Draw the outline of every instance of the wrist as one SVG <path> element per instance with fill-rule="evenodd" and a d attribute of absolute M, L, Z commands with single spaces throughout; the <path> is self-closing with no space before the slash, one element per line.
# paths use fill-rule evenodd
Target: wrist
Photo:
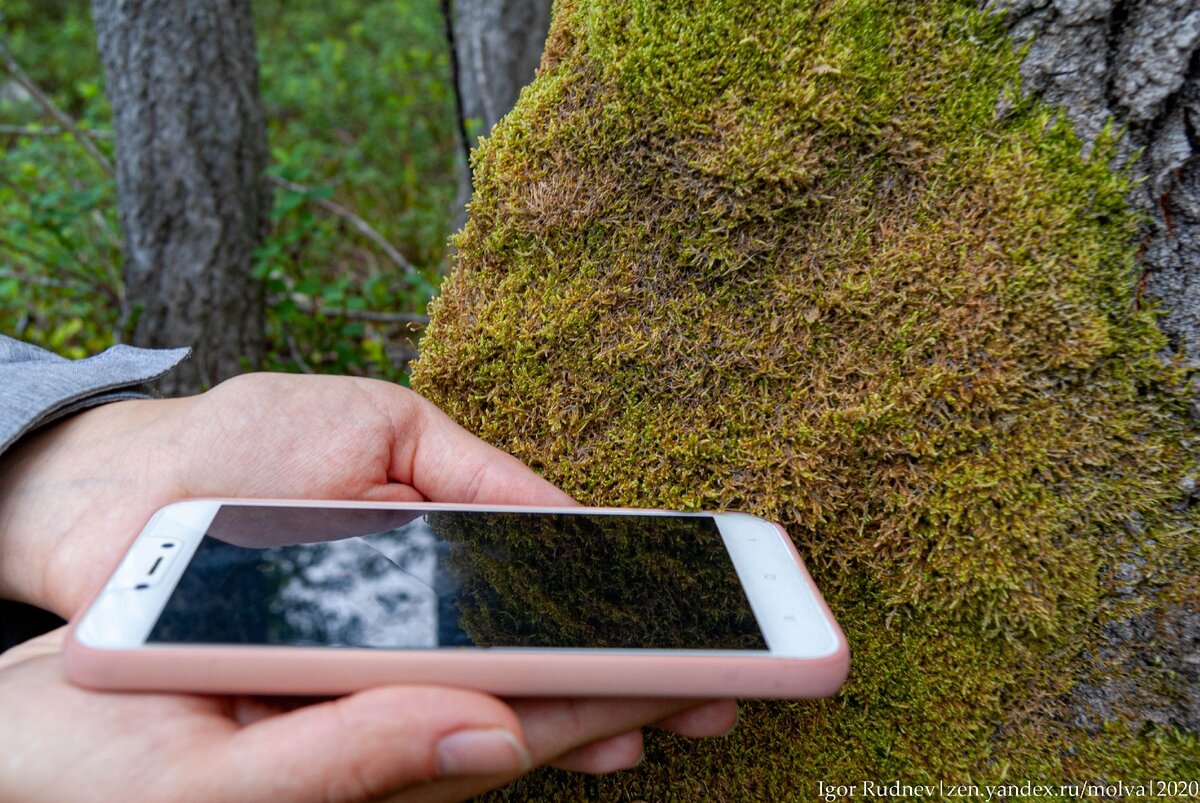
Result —
<path fill-rule="evenodd" d="M 96 590 L 149 513 L 145 507 L 172 493 L 170 478 L 155 474 L 157 467 L 142 444 L 153 441 L 154 423 L 175 400 L 151 401 L 121 401 L 83 411 L 25 437 L 0 458 L 0 597 L 26 603 L 69 617 Z"/>

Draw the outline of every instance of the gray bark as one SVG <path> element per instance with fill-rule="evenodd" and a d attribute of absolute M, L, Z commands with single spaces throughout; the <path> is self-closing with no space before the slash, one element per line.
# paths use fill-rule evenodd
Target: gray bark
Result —
<path fill-rule="evenodd" d="M 115 129 L 118 202 L 126 249 L 124 317 L 135 345 L 151 347 L 192 346 L 195 354 L 161 386 L 168 393 L 192 393 L 242 371 L 244 358 L 255 367 L 263 354 L 264 287 L 252 277 L 252 254 L 265 231 L 271 195 L 264 176 L 268 155 L 249 0 L 93 0 L 93 10 Z"/>
<path fill-rule="evenodd" d="M 521 89 L 533 80 L 542 55 L 551 17 L 551 0 L 445 0 L 451 7 L 450 32 L 456 65 L 455 80 L 460 107 L 460 116 L 467 121 L 461 128 L 465 170 L 461 173 L 455 207 L 454 231 L 460 229 L 466 219 L 465 205 L 472 192 L 469 163 L 469 153 L 476 139 L 468 134 L 468 128 L 477 127 L 476 136 L 485 135 L 515 104 Z"/>
<path fill-rule="evenodd" d="M 1021 67 L 1024 91 L 1061 108 L 1088 146 L 1109 121 L 1124 131 L 1120 157 L 1138 181 L 1130 200 L 1146 217 L 1141 253 L 1143 292 L 1160 303 L 1163 314 L 1160 323 L 1175 350 L 1200 369 L 1200 10 L 1194 0 L 999 0 L 988 5 L 1003 12 L 1015 39 L 1029 48 Z M 1162 585 L 1143 576 L 1144 557 L 1131 553 L 1117 568 L 1117 577 L 1102 608 L 1113 611 L 1146 609 L 1137 603 L 1149 601 L 1149 611 L 1108 617 L 1095 649 L 1082 656 L 1083 681 L 1068 701 L 1075 723 L 1086 728 L 1098 728 L 1117 715 L 1133 723 L 1168 723 L 1200 731 L 1200 611 L 1191 603 L 1158 604 Z M 1193 477 L 1184 479 L 1191 504 L 1200 502 Z M 1135 518 L 1128 523 L 1132 535 L 1141 531 Z"/>
<path fill-rule="evenodd" d="M 521 89 L 533 79 L 541 57 L 550 22 L 551 0 L 453 0 L 453 21 L 455 48 L 459 67 L 458 88 L 465 118 L 482 121 L 481 133 L 486 134 L 514 105 Z"/>
<path fill-rule="evenodd" d="M 1124 131 L 1124 157 L 1141 156 L 1132 162 L 1134 174 L 1141 182 L 1131 199 L 1148 217 L 1142 256 L 1146 293 L 1160 301 L 1164 314 L 1161 324 L 1176 349 L 1200 366 L 1200 83 L 1200 9 L 1194 0 L 1001 0 L 991 5 L 1004 11 L 1015 38 L 1030 48 L 1021 68 L 1024 89 L 1051 104 L 1061 106 L 1081 136 L 1090 143 L 1110 119 Z"/>

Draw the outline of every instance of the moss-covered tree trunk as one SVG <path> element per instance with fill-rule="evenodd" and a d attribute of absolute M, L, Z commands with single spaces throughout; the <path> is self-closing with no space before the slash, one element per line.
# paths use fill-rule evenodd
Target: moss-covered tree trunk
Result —
<path fill-rule="evenodd" d="M 1145 217 L 1138 258 L 1145 271 L 1141 290 L 1163 305 L 1162 327 L 1178 350 L 1200 365 L 1200 9 L 1193 0 L 1143 0 L 1136 2 L 1047 3 L 1034 0 L 1001 0 L 992 5 L 1027 51 L 1020 68 L 1024 90 L 1065 111 L 1084 143 L 1092 142 L 1109 125 L 1123 131 L 1119 153 L 1137 181 L 1130 200 Z"/>
<path fill-rule="evenodd" d="M 1079 124 L 1037 99 L 1063 100 L 1034 79 L 1024 87 L 1010 25 L 1024 37 L 1059 29 L 1031 21 L 1089 4 L 1029 3 L 1007 16 L 963 0 L 914 3 L 714 0 L 706 3 L 567 0 L 558 4 L 539 79 L 480 150 L 472 217 L 459 242 L 460 264 L 437 304 L 413 383 L 472 429 L 531 463 L 585 502 L 749 511 L 784 522 L 852 640 L 852 677 L 836 700 L 748 705 L 738 732 L 722 742 L 691 743 L 660 736 L 639 771 L 599 781 L 545 773 L 523 783 L 518 796 L 711 800 L 816 798 L 819 783 L 979 783 L 1187 780 L 1200 778 L 1196 632 L 1200 611 L 1200 513 L 1195 492 L 1200 449 L 1187 361 L 1173 356 L 1148 293 L 1167 262 L 1152 262 L 1155 235 L 1170 249 L 1194 158 L 1166 172 L 1180 181 L 1164 203 L 1137 201 L 1157 163 L 1133 162 L 1135 127 Z M 1143 28 L 1145 4 L 1116 4 L 1106 26 L 1118 54 Z M 1177 349 L 1191 349 L 1182 294 L 1183 323 L 1169 330 Z M 1026 74 L 1036 74 L 1037 43 L 1027 49 Z M 1165 209 L 1158 225 L 1138 212 Z M 1195 78 L 1189 55 L 1181 88 Z"/>
<path fill-rule="evenodd" d="M 1158 321 L 1171 346 L 1192 367 L 1200 367 L 1200 135 L 1200 8 L 1191 0 L 1145 0 L 1141 2 L 1043 3 L 1027 0 L 1002 0 L 991 5 L 1025 50 L 1020 68 L 1023 91 L 1065 112 L 1086 149 L 1112 127 L 1121 132 L 1116 161 L 1134 179 L 1128 200 L 1142 216 L 1137 237 L 1137 304 L 1157 304 L 1163 313 Z M 1072 717 L 1094 725 L 1119 714 L 1134 722 L 1177 722 L 1200 732 L 1200 613 L 1192 604 L 1144 600 L 1148 609 L 1111 624 L 1105 631 L 1101 650 L 1122 655 L 1123 672 L 1108 672 L 1096 683 L 1078 687 L 1072 701 Z M 1142 677 L 1144 667 L 1166 663 L 1178 676 L 1175 696 L 1148 695 L 1129 677 Z M 1124 575 L 1124 596 L 1155 595 L 1141 582 L 1138 563 L 1123 561 L 1115 569 Z M 1200 421 L 1200 397 L 1192 396 L 1193 416 Z M 1144 646 L 1156 629 L 1160 637 L 1151 651 Z M 1183 479 L 1185 491 L 1194 493 L 1193 480 Z"/>

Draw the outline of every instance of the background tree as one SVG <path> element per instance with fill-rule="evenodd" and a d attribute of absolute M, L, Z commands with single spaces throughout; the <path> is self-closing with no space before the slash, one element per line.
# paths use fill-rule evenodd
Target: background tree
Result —
<path fill-rule="evenodd" d="M 551 0 L 440 0 L 452 49 L 461 138 L 467 169 L 461 174 L 453 229 L 457 231 L 466 220 L 465 205 L 471 191 L 469 159 L 471 151 L 480 135 L 486 135 L 515 104 L 521 89 L 533 80 L 543 49 L 550 22 Z"/>
<path fill-rule="evenodd" d="M 266 229 L 271 196 L 264 172 L 268 155 L 249 2 L 242 0 L 204 0 L 179 4 L 168 0 L 94 0 L 93 11 L 116 135 L 117 192 L 125 247 L 123 317 L 134 344 L 148 347 L 193 346 L 194 356 L 163 382 L 170 393 L 192 393 L 260 363 L 264 347 L 264 286 L 252 273 L 252 256 Z"/>
<path fill-rule="evenodd" d="M 367 374 L 405 382 L 424 308 L 447 266 L 446 234 L 463 224 L 469 189 L 446 38 L 448 21 L 436 0 L 252 0 L 264 108 L 272 146 L 269 179 L 276 187 L 269 231 L 254 255 L 253 275 L 266 285 L 266 368 Z M 11 45 L 11 58 L 0 59 L 0 197 L 0 328 L 76 358 L 131 336 L 120 323 L 125 251 L 116 210 L 111 109 L 105 98 L 89 0 L 8 0 L 0 11 L 0 41 Z M 470 124 L 473 137 L 482 119 Z M 542 44 L 536 36 L 534 60 Z"/>
<path fill-rule="evenodd" d="M 458 88 L 464 116 L 480 134 L 488 132 L 515 104 L 521 89 L 532 80 L 540 60 L 550 21 L 550 0 L 454 0 L 452 4 L 453 36 L 459 72 Z M 474 136 L 467 143 L 473 145 Z"/>
<path fill-rule="evenodd" d="M 657 740 L 639 771 L 603 781 L 543 775 L 516 792 L 534 799 L 599 799 L 667 794 L 680 799 L 815 799 L 818 782 L 1053 782 L 1200 777 L 1200 545 L 1199 442 L 1188 364 L 1173 358 L 1146 291 L 1153 279 L 1142 209 L 1156 210 L 1166 246 L 1181 236 L 1173 206 L 1196 163 L 1186 154 L 1161 176 L 1142 162 L 1133 169 L 1169 181 L 1145 202 L 1123 159 L 1136 151 L 1107 114 L 1151 120 L 1148 149 L 1175 142 L 1172 85 L 1187 99 L 1196 61 L 1190 14 L 1169 3 L 1098 4 L 1110 74 L 1130 80 L 1122 100 L 1089 107 L 1100 118 L 1080 136 L 1061 112 L 1021 92 L 1021 58 L 1005 23 L 1052 33 L 1090 4 L 1030 3 L 1027 25 L 966 0 L 646 4 L 619 0 L 563 0 L 557 6 L 539 77 L 479 150 L 471 219 L 458 241 L 461 262 L 436 303 L 413 384 L 477 433 L 528 461 L 582 500 L 600 504 L 747 510 L 785 523 L 851 639 L 851 679 L 835 701 L 748 706 L 739 730 L 722 746 Z M 1154 53 L 1183 68 L 1176 78 L 1154 70 Z M 1190 315 L 1184 293 L 1162 299 Z M 1046 71 L 1085 69 L 1070 59 Z"/>

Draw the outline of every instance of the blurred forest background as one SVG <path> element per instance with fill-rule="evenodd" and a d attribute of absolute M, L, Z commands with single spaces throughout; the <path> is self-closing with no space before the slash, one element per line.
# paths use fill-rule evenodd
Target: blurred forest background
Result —
<path fill-rule="evenodd" d="M 438 0 L 255 0 L 252 4 L 274 193 L 268 234 L 255 254 L 253 271 L 268 284 L 265 369 L 371 375 L 404 382 L 426 305 L 448 266 L 447 238 L 461 215 L 465 159 L 459 136 L 446 31 Z M 0 68 L 0 331 L 71 357 L 85 356 L 129 337 L 119 329 L 123 249 L 113 176 L 46 108 L 45 100 L 70 117 L 110 164 L 113 160 L 112 120 L 88 0 L 3 0 L 0 4 L 0 42 L 7 50 Z M 41 103 L 13 77 L 13 63 L 46 95 Z M 482 120 L 467 119 L 469 136 L 477 135 Z M 366 236 L 357 223 L 366 223 L 377 236 Z M 399 269 L 394 251 L 413 269 Z"/>

